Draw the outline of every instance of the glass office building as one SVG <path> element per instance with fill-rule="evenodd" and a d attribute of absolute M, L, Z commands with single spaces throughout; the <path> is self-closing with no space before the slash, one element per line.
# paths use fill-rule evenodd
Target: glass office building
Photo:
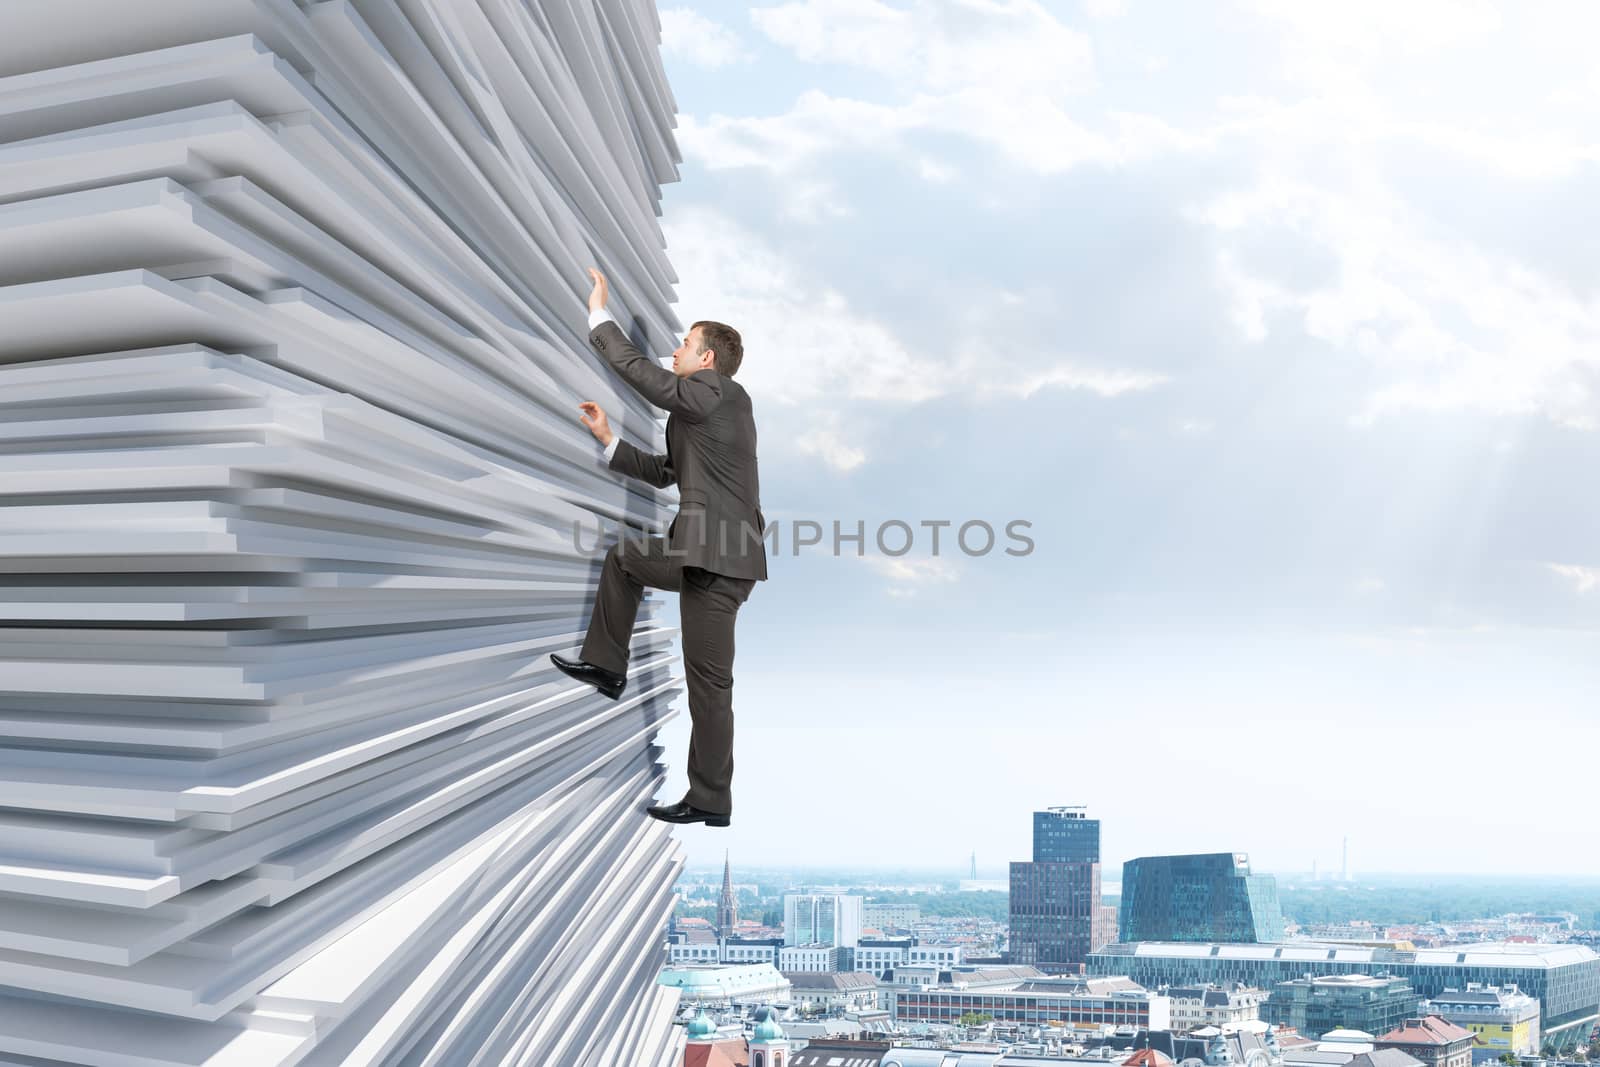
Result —
<path fill-rule="evenodd" d="M 784 899 L 784 943 L 789 946 L 824 945 L 855 947 L 861 937 L 863 897 L 843 894 L 785 894 Z"/>
<path fill-rule="evenodd" d="M 1280 941 L 1283 936 L 1283 921 L 1274 877 L 1251 873 L 1246 853 L 1215 853 L 1208 854 L 1144 857 L 1123 864 L 1118 939 L 1123 942 L 1154 941 L 1250 943 Z"/>
<path fill-rule="evenodd" d="M 1421 999 L 1406 979 L 1355 975 L 1335 975 L 1279 982 L 1272 990 L 1270 998 L 1262 1007 L 1261 1017 L 1264 1022 L 1290 1026 L 1307 1037 L 1318 1038 L 1331 1031 L 1341 1029 L 1359 1030 L 1376 1036 L 1390 1032 L 1415 1015 Z"/>

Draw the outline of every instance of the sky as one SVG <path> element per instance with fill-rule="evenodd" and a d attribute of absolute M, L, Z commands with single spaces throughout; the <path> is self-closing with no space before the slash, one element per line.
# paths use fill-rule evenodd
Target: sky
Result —
<path fill-rule="evenodd" d="M 1101 820 L 1105 862 L 1172 852 L 1247 851 L 1257 871 L 1333 870 L 1348 835 L 1353 871 L 1593 871 L 1594 756 L 1600 749 L 1600 500 L 1600 69 L 1591 62 L 1600 5 L 1543 3 L 1074 0 L 804 0 L 787 4 L 662 3 L 662 56 L 676 102 L 681 180 L 664 186 L 661 223 L 683 323 L 716 318 L 740 329 L 758 428 L 763 510 L 780 546 L 737 622 L 733 826 L 682 831 L 689 864 L 889 864 L 997 874 L 1029 852 L 1032 809 L 1080 803 Z M 664 733 L 667 801 L 683 795 L 687 705 Z M 817 522 L 821 543 L 796 545 L 801 521 Z"/>

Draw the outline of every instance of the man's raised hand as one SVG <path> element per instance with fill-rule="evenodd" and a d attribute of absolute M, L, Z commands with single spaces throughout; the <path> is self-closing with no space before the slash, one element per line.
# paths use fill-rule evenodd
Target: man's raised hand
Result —
<path fill-rule="evenodd" d="M 604 275 L 598 270 L 591 267 L 587 271 L 593 282 L 593 288 L 588 299 L 588 307 L 591 312 L 605 307 L 608 297 L 608 285 Z"/>
<path fill-rule="evenodd" d="M 603 446 L 609 446 L 614 436 L 605 413 L 595 402 L 583 402 L 578 406 L 583 413 L 579 418 Z"/>

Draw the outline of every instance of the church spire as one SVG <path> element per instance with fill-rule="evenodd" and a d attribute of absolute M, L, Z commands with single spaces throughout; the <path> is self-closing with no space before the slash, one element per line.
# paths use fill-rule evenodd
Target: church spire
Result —
<path fill-rule="evenodd" d="M 728 854 L 725 849 L 725 861 L 722 890 L 717 908 L 716 923 L 716 931 L 719 938 L 732 937 L 737 919 L 737 907 L 731 880 L 731 868 Z"/>

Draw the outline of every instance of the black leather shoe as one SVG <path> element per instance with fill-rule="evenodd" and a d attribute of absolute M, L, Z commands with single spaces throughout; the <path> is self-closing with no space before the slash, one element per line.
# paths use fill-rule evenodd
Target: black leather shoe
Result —
<path fill-rule="evenodd" d="M 730 825 L 730 815 L 711 812 L 696 808 L 684 801 L 666 806 L 652 806 L 647 808 L 647 813 L 658 820 L 675 823 L 703 822 L 709 826 L 724 827 Z"/>
<path fill-rule="evenodd" d="M 603 694 L 614 700 L 618 699 L 626 686 L 626 675 L 619 675 L 582 660 L 569 660 L 557 654 L 551 654 L 550 659 L 562 672 L 576 679 L 592 685 Z"/>

